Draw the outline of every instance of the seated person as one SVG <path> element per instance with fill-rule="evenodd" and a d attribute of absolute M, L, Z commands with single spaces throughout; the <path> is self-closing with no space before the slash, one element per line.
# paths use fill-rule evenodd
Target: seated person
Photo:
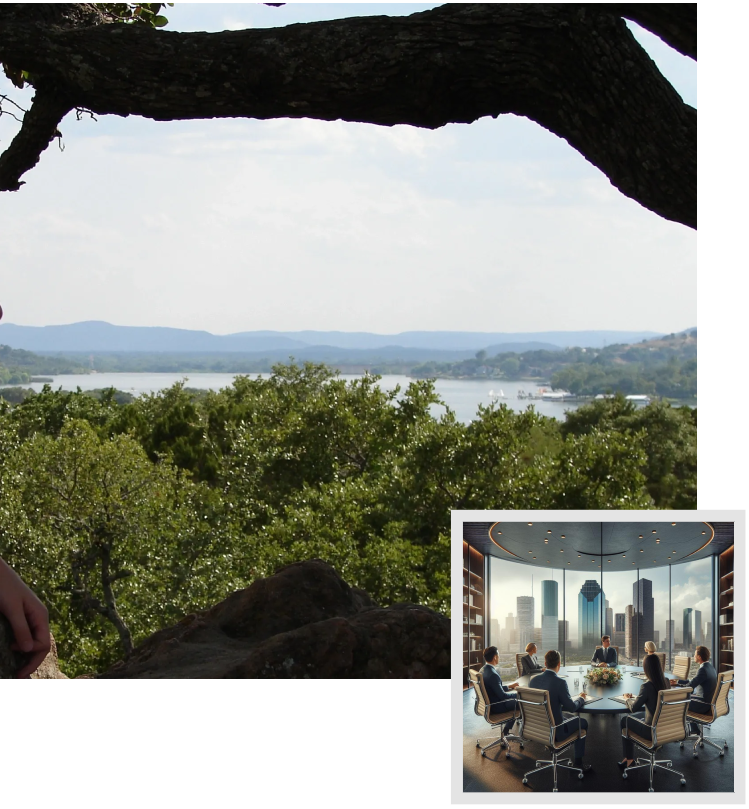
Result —
<path fill-rule="evenodd" d="M 517 709 L 517 695 L 510 691 L 518 686 L 517 682 L 504 687 L 498 668 L 499 660 L 498 650 L 496 646 L 489 646 L 482 652 L 486 662 L 479 672 L 482 676 L 487 696 L 490 702 L 490 713 L 498 714 Z M 504 725 L 504 733 L 509 733 L 515 721 L 514 717 Z"/>
<path fill-rule="evenodd" d="M 520 659 L 522 666 L 522 675 L 534 674 L 543 671 L 545 667 L 541 666 L 536 657 L 537 647 L 532 641 L 526 645 L 526 655 Z"/>
<path fill-rule="evenodd" d="M 643 658 L 643 666 L 647 679 L 641 686 L 639 694 L 636 699 L 630 692 L 622 695 L 628 699 L 627 704 L 632 714 L 623 716 L 621 723 L 621 729 L 628 728 L 629 732 L 633 733 L 646 739 L 652 739 L 652 723 L 657 708 L 658 692 L 664 690 L 669 690 L 671 686 L 665 678 L 659 658 L 651 653 Z M 631 766 L 633 762 L 634 743 L 628 738 L 622 737 L 624 759 L 618 765 L 623 768 Z M 639 710 L 644 707 L 645 711 Z"/>
<path fill-rule="evenodd" d="M 585 702 L 583 692 L 573 701 L 570 696 L 566 680 L 558 676 L 558 672 L 561 665 L 561 657 L 558 651 L 552 650 L 546 652 L 545 657 L 546 670 L 542 673 L 536 675 L 530 680 L 529 687 L 548 691 L 554 722 L 557 727 L 555 733 L 555 740 L 561 740 L 577 731 L 579 726 L 583 731 L 589 726 L 586 720 L 576 718 L 564 721 L 561 711 L 578 712 Z M 585 745 L 585 737 L 576 739 L 574 744 L 575 756 L 575 762 L 574 766 L 585 771 L 591 770 L 591 764 L 584 765 L 582 760 L 584 755 Z"/>
<path fill-rule="evenodd" d="M 617 650 L 610 646 L 610 636 L 604 635 L 602 638 L 602 647 L 596 649 L 590 664 L 595 666 L 610 667 L 614 667 L 618 665 Z"/>
<path fill-rule="evenodd" d="M 688 710 L 697 713 L 709 713 L 709 706 L 717 686 L 717 674 L 710 660 L 710 653 L 708 648 L 704 646 L 697 646 L 693 660 L 700 665 L 696 675 L 692 680 L 670 680 L 671 685 L 691 686 L 693 690 Z M 695 722 L 689 722 L 690 734 L 699 734 L 699 728 Z"/>
<path fill-rule="evenodd" d="M 644 648 L 646 655 L 653 654 L 657 652 L 656 644 L 652 641 L 646 641 Z"/>

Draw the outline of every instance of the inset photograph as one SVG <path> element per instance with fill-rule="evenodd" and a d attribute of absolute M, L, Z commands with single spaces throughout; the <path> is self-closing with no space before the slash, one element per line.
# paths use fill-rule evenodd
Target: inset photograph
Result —
<path fill-rule="evenodd" d="M 456 560 L 462 561 L 462 666 L 453 665 L 454 698 L 460 677 L 462 742 L 458 748 L 454 714 L 453 751 L 462 768 L 462 785 L 453 784 L 453 801 L 475 802 L 478 793 L 519 793 L 572 792 L 583 801 L 586 793 L 679 792 L 735 793 L 744 782 L 735 782 L 734 759 L 745 760 L 733 743 L 743 745 L 743 717 L 734 710 L 734 656 L 744 651 L 733 643 L 743 633 L 742 610 L 734 598 L 743 585 L 741 566 L 735 564 L 736 511 L 719 521 L 696 519 L 697 512 L 659 513 L 608 513 L 605 520 L 592 521 L 589 513 L 561 521 L 521 514 L 528 519 L 508 519 L 505 511 L 502 519 L 453 521 L 453 588 L 457 579 Z M 453 619 L 453 650 L 458 623 Z M 738 515 L 743 536 L 743 515 Z"/>

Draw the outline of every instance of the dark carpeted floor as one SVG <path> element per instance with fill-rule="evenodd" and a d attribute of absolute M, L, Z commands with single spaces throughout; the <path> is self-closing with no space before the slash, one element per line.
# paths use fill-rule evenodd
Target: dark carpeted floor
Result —
<path fill-rule="evenodd" d="M 505 750 L 494 746 L 483 758 L 476 744 L 477 737 L 482 739 L 482 747 L 489 743 L 488 739 L 497 735 L 483 719 L 474 714 L 474 690 L 465 690 L 463 694 L 463 792 L 551 792 L 553 788 L 552 769 L 530 775 L 527 786 L 522 784 L 523 773 L 535 768 L 536 758 L 549 760 L 551 756 L 541 744 L 529 741 L 521 751 L 517 742 L 512 743 L 511 759 L 507 759 Z M 730 746 L 720 758 L 718 750 L 708 745 L 698 749 L 698 759 L 692 757 L 692 743 L 686 742 L 683 749 L 676 743 L 666 745 L 657 755 L 657 759 L 671 759 L 674 769 L 683 773 L 687 783 L 682 787 L 679 776 L 656 769 L 653 784 L 655 792 L 730 792 L 734 791 L 733 700 L 731 696 L 731 713 L 717 720 L 713 727 L 705 729 L 705 738 L 713 738 L 719 745 L 725 739 Z M 616 763 L 623 758 L 620 734 L 620 715 L 594 716 L 588 714 L 588 732 L 584 762 L 594 765 L 581 781 L 575 772 L 558 770 L 558 788 L 560 792 L 647 792 L 649 787 L 649 773 L 647 768 L 632 771 L 625 780 Z"/>

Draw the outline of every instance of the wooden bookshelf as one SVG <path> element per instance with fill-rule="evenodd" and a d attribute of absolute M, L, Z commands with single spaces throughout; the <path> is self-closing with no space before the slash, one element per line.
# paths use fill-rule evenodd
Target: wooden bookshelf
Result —
<path fill-rule="evenodd" d="M 482 652 L 486 645 L 486 619 L 485 606 L 484 555 L 463 541 L 463 688 L 468 687 L 468 668 L 480 669 L 484 662 Z"/>
<path fill-rule="evenodd" d="M 734 670 L 734 545 L 719 555 L 719 615 L 718 638 L 718 672 Z"/>

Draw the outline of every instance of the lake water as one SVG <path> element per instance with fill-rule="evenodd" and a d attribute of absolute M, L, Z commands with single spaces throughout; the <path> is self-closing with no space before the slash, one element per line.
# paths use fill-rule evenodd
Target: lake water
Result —
<path fill-rule="evenodd" d="M 438 379 L 435 384 L 436 391 L 462 422 L 474 420 L 479 404 L 488 405 L 491 401 L 490 390 L 496 393 L 501 390 L 507 398 L 500 400 L 513 410 L 520 412 L 532 404 L 539 414 L 564 419 L 564 411 L 577 409 L 580 405 L 575 402 L 529 401 L 517 399 L 518 392 L 523 390 L 535 393 L 538 387 L 536 383 L 527 381 Z M 51 386 L 55 390 L 61 387 L 65 390 L 89 390 L 110 387 L 136 395 L 156 392 L 184 379 L 187 387 L 218 390 L 231 384 L 236 374 L 224 373 L 97 373 L 99 374 L 53 376 Z M 403 390 L 412 381 L 409 377 L 398 375 L 386 375 L 379 381 L 382 388 L 390 390 L 399 384 Z M 42 390 L 43 384 L 36 382 L 27 386 L 38 392 Z M 433 407 L 433 415 L 439 415 L 445 408 Z M 356 379 L 357 375 L 340 375 L 342 379 Z M 252 374 L 253 377 L 260 376 L 268 378 L 269 374 Z"/>

